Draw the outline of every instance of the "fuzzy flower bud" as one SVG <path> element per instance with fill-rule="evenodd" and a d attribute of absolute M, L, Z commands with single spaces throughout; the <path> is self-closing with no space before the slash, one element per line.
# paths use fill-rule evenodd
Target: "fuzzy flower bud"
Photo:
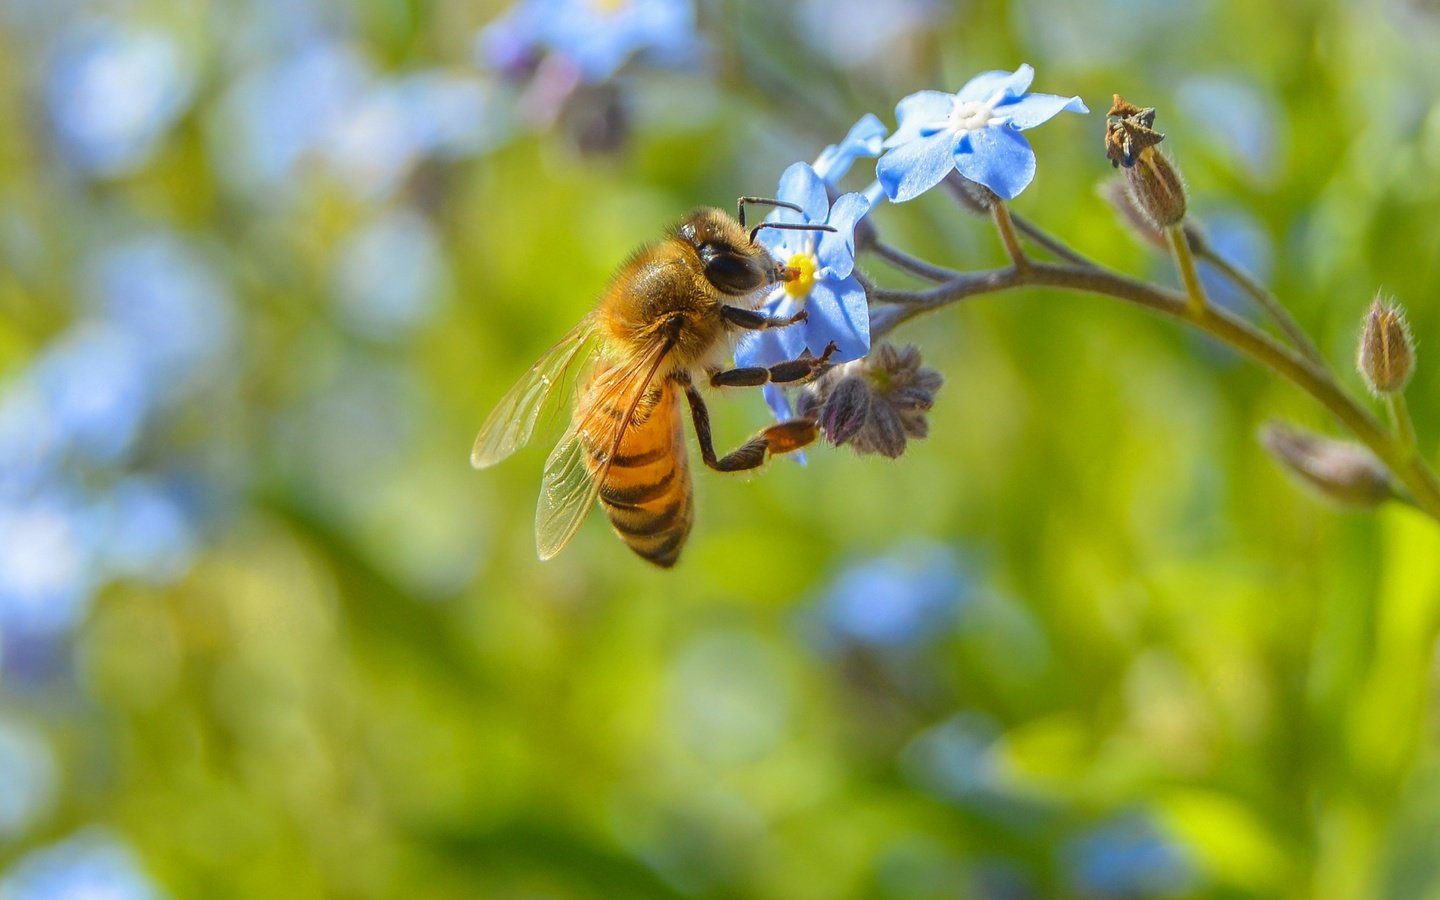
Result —
<path fill-rule="evenodd" d="M 943 379 L 936 371 L 923 366 L 919 350 L 911 345 L 899 350 L 887 342 L 878 346 L 869 357 L 836 366 L 804 389 L 797 403 L 801 414 L 815 417 L 826 439 L 837 445 L 848 444 L 862 455 L 874 453 L 894 458 L 904 453 L 908 439 L 920 439 L 928 435 L 928 413 Z"/>
<path fill-rule="evenodd" d="M 1187 210 L 1187 196 L 1183 181 L 1177 169 L 1156 147 L 1166 136 L 1153 128 L 1156 112 L 1154 108 L 1139 108 L 1116 94 L 1107 118 L 1105 141 L 1106 153 L 1114 166 L 1123 170 L 1134 204 L 1156 228 L 1161 229 L 1181 223 Z"/>
<path fill-rule="evenodd" d="M 1374 507 L 1393 496 L 1389 474 L 1384 466 L 1367 448 L 1355 443 L 1325 438 L 1279 422 L 1271 422 L 1260 431 L 1260 441 L 1267 451 L 1298 479 L 1332 500 L 1344 505 L 1359 507 Z"/>
<path fill-rule="evenodd" d="M 1402 308 L 1392 300 L 1377 295 L 1367 315 L 1359 345 L 1357 365 L 1368 386 L 1377 395 L 1395 394 L 1403 391 L 1413 373 L 1415 362 L 1414 342 Z"/>
<path fill-rule="evenodd" d="M 962 175 L 957 171 L 952 171 L 945 178 L 944 185 L 961 206 L 971 212 L 983 216 L 988 216 L 990 209 L 1001 199 L 991 189 Z"/>

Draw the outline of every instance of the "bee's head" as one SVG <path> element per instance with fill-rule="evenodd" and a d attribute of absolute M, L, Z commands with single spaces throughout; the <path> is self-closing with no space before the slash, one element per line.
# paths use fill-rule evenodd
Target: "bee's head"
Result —
<path fill-rule="evenodd" d="M 774 260 L 767 249 L 754 239 L 763 228 L 834 231 L 832 227 L 825 225 L 799 225 L 776 223 L 763 223 L 746 232 L 744 221 L 744 205 L 748 202 L 780 206 L 799 210 L 792 204 L 774 200 L 745 197 L 739 201 L 739 220 L 716 208 L 700 209 L 687 216 L 676 229 L 676 237 L 690 245 L 697 254 L 705 278 L 716 288 L 725 294 L 740 295 L 751 293 L 767 284 L 788 280 L 790 274 L 784 265 Z"/>

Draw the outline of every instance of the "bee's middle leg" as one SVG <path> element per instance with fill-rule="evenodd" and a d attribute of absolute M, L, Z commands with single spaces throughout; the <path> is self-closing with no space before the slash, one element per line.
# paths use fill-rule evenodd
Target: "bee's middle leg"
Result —
<path fill-rule="evenodd" d="M 743 367 L 713 372 L 710 376 L 710 385 L 716 387 L 760 386 L 768 383 L 779 384 L 792 384 L 810 380 L 827 367 L 829 359 L 838 349 L 835 343 L 831 342 L 820 357 L 807 355 L 797 359 L 789 360 L 770 366 Z"/>
<path fill-rule="evenodd" d="M 771 455 L 799 450 L 818 438 L 818 425 L 812 419 L 795 419 L 773 425 L 763 430 L 740 447 L 722 457 L 717 457 L 714 448 L 708 409 L 694 384 L 686 384 L 686 392 L 703 461 L 711 469 L 728 472 L 759 468 Z"/>

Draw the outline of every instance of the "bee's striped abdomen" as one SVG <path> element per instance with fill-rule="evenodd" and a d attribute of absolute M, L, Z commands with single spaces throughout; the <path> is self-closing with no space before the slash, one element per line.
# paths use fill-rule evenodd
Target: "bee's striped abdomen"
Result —
<path fill-rule="evenodd" d="M 692 491 L 678 405 L 679 395 L 668 381 L 655 390 L 653 406 L 649 396 L 642 403 L 642 408 L 625 432 L 613 461 L 600 487 L 599 498 L 617 534 L 640 556 L 667 569 L 676 562 L 693 523 Z M 596 466 L 609 449 L 589 447 L 591 463 Z M 624 416 L 625 409 L 612 411 L 615 416 Z"/>

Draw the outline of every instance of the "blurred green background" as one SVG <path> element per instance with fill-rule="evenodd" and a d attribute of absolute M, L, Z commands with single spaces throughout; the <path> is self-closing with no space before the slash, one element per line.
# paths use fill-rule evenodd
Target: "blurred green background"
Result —
<path fill-rule="evenodd" d="M 1217 243 L 1273 284 L 1358 391 L 1350 362 L 1362 310 L 1382 286 L 1408 305 L 1422 355 L 1410 398 L 1427 448 L 1440 438 L 1437 279 L 1440 228 L 1440 10 L 1425 1 L 1003 3 L 711 0 L 629 4 L 676 18 L 645 42 L 595 49 L 596 28 L 526 48 L 525 29 L 553 25 L 581 1 L 531 3 L 486 33 L 506 4 L 455 0 L 0 0 L 0 898 L 309 897 L 1440 897 L 1440 769 L 1434 709 L 1440 530 L 1411 512 L 1337 513 L 1289 483 L 1253 441 L 1257 426 L 1275 415 L 1334 433 L 1314 403 L 1218 346 L 1107 300 L 1032 290 L 971 301 L 901 329 L 946 377 L 925 439 L 897 462 L 822 448 L 747 478 L 696 472 L 698 522 L 679 568 L 663 573 L 636 560 L 595 516 L 555 562 L 534 559 L 532 513 L 546 446 L 477 474 L 466 463 L 471 437 L 509 383 L 586 311 L 615 264 L 690 208 L 772 191 L 782 169 L 838 140 L 852 121 L 921 88 L 954 90 L 979 70 L 1034 64 L 1037 91 L 1082 95 L 1093 110 L 1032 132 L 1040 173 L 1014 207 L 1099 260 L 1169 282 L 1171 268 L 1122 228 L 1096 191 L 1112 176 L 1099 141 L 1112 92 L 1160 109 L 1158 124 Z M 887 240 L 939 262 L 974 269 L 1003 259 L 989 225 L 935 195 L 873 213 Z M 758 394 L 715 400 L 718 443 L 732 447 L 769 420 Z M 910 283 L 875 261 L 861 264 L 883 284 Z"/>

